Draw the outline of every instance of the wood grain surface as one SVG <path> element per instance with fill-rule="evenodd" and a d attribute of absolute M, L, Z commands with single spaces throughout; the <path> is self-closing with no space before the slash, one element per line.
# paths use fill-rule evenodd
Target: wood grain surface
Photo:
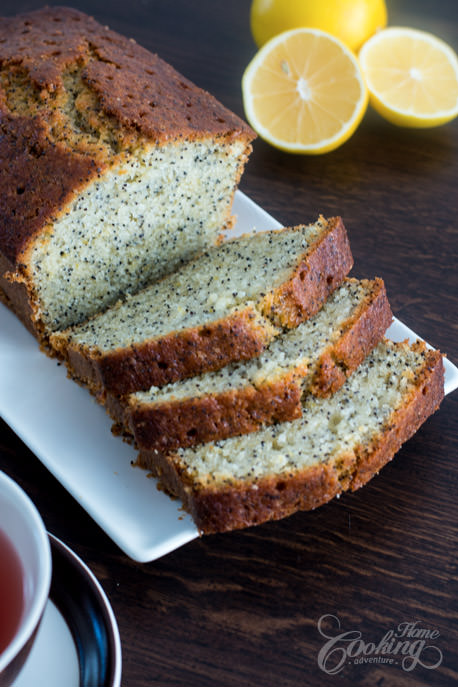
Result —
<path fill-rule="evenodd" d="M 446 687 L 458 684 L 458 392 L 454 393 L 377 477 L 363 489 L 310 513 L 299 513 L 286 520 L 239 532 L 198 539 L 152 564 L 132 563 L 110 540 L 4 423 L 0 423 L 0 468 L 16 479 L 38 505 L 48 529 L 74 549 L 92 569 L 108 594 L 119 624 L 123 653 L 123 687 L 214 687 L 319 687 L 326 685 L 369 687 Z M 437 130 L 396 129 L 370 110 L 355 135 L 339 150 L 320 157 L 296 157 L 277 151 L 257 139 L 240 188 L 285 225 L 312 220 L 319 214 L 344 216 L 355 259 L 354 276 L 383 277 L 395 315 L 458 363 L 458 229 L 457 224 L 458 120 Z M 241 73 L 256 50 L 249 31 L 249 2 L 245 0 L 218 1 L 160 0 L 73 0 L 73 5 L 151 49 L 242 116 Z M 436 634 L 426 642 L 441 652 L 440 664 L 432 670 L 423 666 L 438 661 L 439 652 L 425 648 L 412 670 L 396 655 L 394 664 L 358 663 L 349 656 L 340 672 L 332 676 L 318 663 L 327 640 L 319 630 L 319 619 L 333 615 L 322 621 L 321 630 L 331 636 L 351 631 L 366 644 L 377 643 L 407 621 Z M 458 48 L 458 3 L 454 0 L 387 0 L 391 23 L 426 28 Z M 40 7 L 39 0 L 1 0 L 1 15 Z"/>

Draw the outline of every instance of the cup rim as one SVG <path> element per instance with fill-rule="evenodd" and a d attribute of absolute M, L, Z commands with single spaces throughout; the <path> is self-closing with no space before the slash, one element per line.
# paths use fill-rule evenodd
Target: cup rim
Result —
<path fill-rule="evenodd" d="M 42 564 L 42 572 L 39 578 L 39 584 L 37 592 L 32 600 L 30 609 L 25 618 L 21 620 L 20 626 L 12 640 L 0 656 L 0 673 L 8 666 L 19 653 L 32 635 L 40 620 L 49 596 L 52 572 L 52 566 L 51 549 L 48 535 L 42 519 L 36 507 L 30 498 L 16 482 L 4 472 L 0 470 L 0 484 L 7 489 L 24 512 L 36 534 L 40 550 L 43 551 Z"/>

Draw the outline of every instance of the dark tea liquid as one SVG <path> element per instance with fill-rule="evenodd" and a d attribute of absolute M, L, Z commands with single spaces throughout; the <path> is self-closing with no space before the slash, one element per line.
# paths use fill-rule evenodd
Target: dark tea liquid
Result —
<path fill-rule="evenodd" d="M 10 540 L 0 528 L 0 653 L 2 653 L 13 638 L 20 623 L 23 610 L 24 601 L 23 580 L 23 570 L 19 557 Z"/>

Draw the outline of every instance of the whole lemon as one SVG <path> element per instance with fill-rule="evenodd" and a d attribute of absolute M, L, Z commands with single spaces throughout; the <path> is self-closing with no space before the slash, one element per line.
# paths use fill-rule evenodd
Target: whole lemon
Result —
<path fill-rule="evenodd" d="M 384 28 L 387 23 L 387 12 L 385 0 L 253 0 L 251 7 L 250 21 L 252 34 L 258 47 L 262 46 L 267 40 L 284 31 L 295 28 L 304 27 L 321 29 L 337 37 L 351 49 L 356 52 L 366 40 L 378 30 Z"/>

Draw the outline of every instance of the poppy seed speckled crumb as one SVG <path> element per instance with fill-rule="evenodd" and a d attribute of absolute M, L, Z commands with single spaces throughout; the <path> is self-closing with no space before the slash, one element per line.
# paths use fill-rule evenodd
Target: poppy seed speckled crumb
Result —
<path fill-rule="evenodd" d="M 353 262 L 346 231 L 340 218 L 320 219 L 313 224 L 242 236 L 210 249 L 172 274 L 88 321 L 52 335 L 50 341 L 57 353 L 65 359 L 71 375 L 88 384 L 96 394 L 112 393 L 120 395 L 165 384 L 210 370 L 218 369 L 235 360 L 245 360 L 258 355 L 283 326 L 293 328 L 317 312 L 350 270 Z"/>
<path fill-rule="evenodd" d="M 120 398 L 109 396 L 106 403 L 108 411 L 116 422 L 123 425 L 124 431 L 132 434 L 138 448 L 165 451 L 255 431 L 264 425 L 295 419 L 301 415 L 301 398 L 308 393 L 327 396 L 336 391 L 383 336 L 393 319 L 382 279 L 366 280 L 347 279 L 334 292 L 316 315 L 299 326 L 276 337 L 260 356 L 247 362 L 232 363 L 218 371 L 204 374 L 160 388 L 156 387 Z"/>
<path fill-rule="evenodd" d="M 224 229 L 232 225 L 231 209 L 233 196 L 249 154 L 254 131 L 209 94 L 194 85 L 157 56 L 79 11 L 61 7 L 50 7 L 1 20 L 0 33 L 0 296 L 45 345 L 50 333 L 81 321 L 173 270 L 218 241 Z"/>
<path fill-rule="evenodd" d="M 442 356 L 438 351 L 428 350 L 423 342 L 412 344 L 383 341 L 375 348 L 338 391 L 328 398 L 319 398 L 310 394 L 304 398 L 302 416 L 295 420 L 270 426 L 253 433 L 195 447 L 183 448 L 168 456 L 155 450 L 141 450 L 138 462 L 158 477 L 164 489 L 182 499 L 184 507 L 191 513 L 200 531 L 206 533 L 226 531 L 284 517 L 300 510 L 310 510 L 328 501 L 348 489 L 354 490 L 365 484 L 390 460 L 401 446 L 439 406 L 444 396 L 444 372 Z"/>

